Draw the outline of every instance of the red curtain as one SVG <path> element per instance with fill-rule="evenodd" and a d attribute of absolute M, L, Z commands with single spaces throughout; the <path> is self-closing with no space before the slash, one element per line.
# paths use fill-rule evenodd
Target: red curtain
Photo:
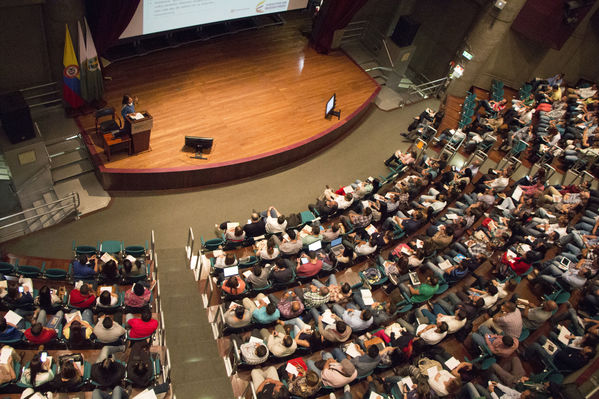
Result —
<path fill-rule="evenodd" d="M 86 15 L 98 54 L 103 55 L 106 50 L 116 42 L 131 20 L 139 4 L 140 0 L 86 0 Z"/>
<path fill-rule="evenodd" d="M 331 48 L 334 31 L 346 27 L 356 13 L 368 0 L 325 0 L 314 22 L 312 32 L 312 41 L 316 50 L 321 53 L 327 53 Z"/>

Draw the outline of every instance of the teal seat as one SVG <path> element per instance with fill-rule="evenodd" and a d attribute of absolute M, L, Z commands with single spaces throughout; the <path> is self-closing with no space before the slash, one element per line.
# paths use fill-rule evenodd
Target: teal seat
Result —
<path fill-rule="evenodd" d="M 72 248 L 74 252 L 75 256 L 84 255 L 89 256 L 93 255 L 97 253 L 97 246 L 81 245 L 77 246 L 75 241 L 73 241 L 72 244 Z"/>
<path fill-rule="evenodd" d="M 135 245 L 129 246 L 125 246 L 124 251 L 126 255 L 130 255 L 137 258 L 146 257 L 146 252 L 148 248 L 148 245 L 147 240 L 145 246 Z"/>
<path fill-rule="evenodd" d="M 528 338 L 530 334 L 530 330 L 526 328 L 523 328 L 520 336 L 518 339 L 519 342 L 521 343 Z"/>
<path fill-rule="evenodd" d="M 7 262 L 0 262 L 0 274 L 7 275 L 13 274 L 15 270 L 15 267 L 11 264 Z"/>
<path fill-rule="evenodd" d="M 225 242 L 226 241 L 222 238 L 216 238 L 205 241 L 204 241 L 203 237 L 200 237 L 200 238 L 202 245 L 206 251 L 211 251 L 219 249 Z"/>
<path fill-rule="evenodd" d="M 17 260 L 17 265 L 16 270 L 17 274 L 24 276 L 22 277 L 31 278 L 37 278 L 41 277 L 44 271 L 45 267 L 45 261 L 43 264 L 41 268 L 36 266 L 28 265 L 19 265 Z"/>
<path fill-rule="evenodd" d="M 121 254 L 123 250 L 123 243 L 122 241 L 114 240 L 109 240 L 105 241 L 102 241 L 100 245 L 100 252 L 112 254 Z"/>
<path fill-rule="evenodd" d="M 49 269 L 45 269 L 44 273 L 44 277 L 50 280 L 65 280 L 67 279 L 68 271 L 63 269 L 55 268 L 51 268 Z"/>
<path fill-rule="evenodd" d="M 315 220 L 316 216 L 310 211 L 304 211 L 300 213 L 301 221 L 302 224 L 305 224 Z"/>

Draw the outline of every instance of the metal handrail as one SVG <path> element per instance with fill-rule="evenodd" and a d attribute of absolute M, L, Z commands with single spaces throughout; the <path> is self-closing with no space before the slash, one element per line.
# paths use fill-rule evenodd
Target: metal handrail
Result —
<path fill-rule="evenodd" d="M 50 82 L 48 83 L 39 85 L 26 88 L 21 89 L 18 91 L 24 92 L 22 91 L 32 90 L 53 85 L 56 85 L 56 82 Z"/>
<path fill-rule="evenodd" d="M 18 217 L 20 215 L 24 216 L 26 212 L 32 211 L 55 204 L 68 200 L 73 199 L 73 204 L 76 208 L 79 206 L 80 202 L 78 193 L 74 192 L 67 196 L 57 200 L 39 206 L 33 207 L 23 211 L 10 215 L 0 218 L 0 222 L 14 217 Z M 34 218 L 43 216 L 52 212 L 46 212 L 46 213 L 39 215 L 34 216 Z M 0 226 L 1 229 L 4 226 Z M 26 218 L 22 220 L 27 220 Z"/>
<path fill-rule="evenodd" d="M 44 172 L 50 169 L 51 168 L 47 165 L 43 165 L 32 175 L 28 178 L 24 182 L 20 184 L 21 188 L 16 193 L 20 193 L 24 190 L 22 189 L 28 188 L 31 184 L 33 182 L 40 178 Z"/>

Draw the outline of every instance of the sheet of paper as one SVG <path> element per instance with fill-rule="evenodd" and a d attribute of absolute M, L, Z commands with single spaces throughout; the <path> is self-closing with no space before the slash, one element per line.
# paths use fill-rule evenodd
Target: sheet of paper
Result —
<path fill-rule="evenodd" d="M 251 270 L 247 270 L 242 273 L 245 278 L 249 277 L 252 273 L 252 271 Z"/>
<path fill-rule="evenodd" d="M 224 254 L 224 251 L 222 250 L 213 250 L 212 253 L 213 257 L 218 257 Z"/>
<path fill-rule="evenodd" d="M 444 260 L 444 261 L 438 264 L 439 268 L 443 269 L 441 270 L 446 270 L 452 267 L 452 263 L 447 260 Z"/>
<path fill-rule="evenodd" d="M 452 357 L 446 361 L 445 364 L 450 370 L 454 370 L 460 363 L 455 357 Z"/>
<path fill-rule="evenodd" d="M 515 258 L 518 256 L 515 253 L 508 249 L 507 252 L 507 257 L 510 258 Z"/>
<path fill-rule="evenodd" d="M 332 314 L 329 309 L 322 314 L 322 322 L 330 325 L 335 323 L 335 319 L 332 316 Z"/>
<path fill-rule="evenodd" d="M 369 398 L 367 399 L 385 399 L 381 395 L 371 391 L 370 394 Z"/>
<path fill-rule="evenodd" d="M 100 289 L 100 293 L 106 291 L 110 293 L 112 293 L 112 287 L 110 286 L 101 286 Z"/>
<path fill-rule="evenodd" d="M 458 215 L 451 213 L 447 213 L 449 214 L 446 214 L 447 219 L 452 220 L 456 220 L 458 217 Z"/>
<path fill-rule="evenodd" d="M 249 339 L 248 343 L 264 344 L 263 340 L 260 339 L 254 336 L 251 336 Z"/>
<path fill-rule="evenodd" d="M 434 366 L 427 369 L 427 374 L 429 377 L 430 378 L 434 378 L 434 377 L 438 372 L 437 366 Z"/>
<path fill-rule="evenodd" d="M 136 258 L 130 255 L 127 255 L 125 259 L 129 260 L 132 264 L 135 264 L 136 260 Z"/>
<path fill-rule="evenodd" d="M 374 302 L 374 300 L 372 296 L 372 292 L 370 290 L 366 289 L 361 289 L 362 300 L 366 306 L 372 305 Z"/>
<path fill-rule="evenodd" d="M 290 374 L 297 376 L 299 373 L 297 369 L 293 364 L 289 363 L 287 363 L 285 370 Z"/>
<path fill-rule="evenodd" d="M 365 230 L 366 230 L 369 235 L 371 235 L 377 232 L 377 229 L 371 224 L 372 225 L 367 226 Z"/>
<path fill-rule="evenodd" d="M 146 389 L 134 397 L 133 399 L 157 399 L 157 397 L 156 395 L 152 389 Z"/>
<path fill-rule="evenodd" d="M 409 389 L 412 389 L 411 388 L 414 384 L 410 376 L 408 376 L 403 378 L 398 382 L 400 389 L 402 389 L 404 384 L 408 386 Z"/>
<path fill-rule="evenodd" d="M 556 344 L 549 340 L 547 340 L 544 345 L 541 346 L 547 351 L 549 355 L 553 355 L 557 350 L 558 348 Z"/>
<path fill-rule="evenodd" d="M 361 354 L 357 349 L 355 344 L 351 343 L 347 348 L 346 350 L 346 354 L 354 358 L 361 356 Z"/>
<path fill-rule="evenodd" d="M 237 222 L 229 222 L 231 223 L 227 223 L 226 228 L 227 230 L 231 230 L 234 229 L 239 226 L 239 223 Z"/>
<path fill-rule="evenodd" d="M 518 202 L 520 199 L 523 193 L 523 191 L 520 186 L 517 186 L 514 190 L 511 197 L 512 197 L 512 199 Z"/>
<path fill-rule="evenodd" d="M 0 288 L 7 288 L 7 282 L 6 280 L 2 280 L 1 282 L 0 280 Z"/>
<path fill-rule="evenodd" d="M 416 241 L 416 247 L 420 249 L 423 248 L 424 242 L 422 240 L 418 239 Z"/>
<path fill-rule="evenodd" d="M 350 185 L 343 187 L 343 191 L 347 194 L 348 193 L 353 193 L 354 191 L 353 187 Z"/>
<path fill-rule="evenodd" d="M 105 263 L 107 263 L 112 260 L 114 260 L 114 259 L 109 253 L 105 253 L 101 256 L 100 260 Z"/>
<path fill-rule="evenodd" d="M 571 334 L 569 330 L 566 328 L 562 326 L 562 327 L 558 336 L 558 340 L 566 345 L 570 344 L 569 343 L 569 339 L 566 337 L 569 336 Z"/>
<path fill-rule="evenodd" d="M 80 319 L 81 317 L 81 312 L 79 311 L 74 312 L 65 314 L 65 318 L 67 322 L 67 323 L 74 319 L 75 319 L 78 315 Z"/>
<path fill-rule="evenodd" d="M 411 255 L 413 253 L 408 249 L 410 248 L 404 247 L 403 246 L 400 252 L 407 255 Z"/>
<path fill-rule="evenodd" d="M 12 352 L 12 349 L 9 347 L 3 347 L 0 353 L 0 364 L 8 364 L 8 361 L 10 356 Z"/>
<path fill-rule="evenodd" d="M 363 207 L 363 208 L 367 208 L 370 207 L 370 201 L 366 200 L 362 201 L 361 202 L 361 203 Z"/>
<path fill-rule="evenodd" d="M 16 326 L 22 319 L 22 317 L 16 313 L 11 310 L 9 310 L 5 315 L 4 317 L 6 322 L 12 325 Z"/>

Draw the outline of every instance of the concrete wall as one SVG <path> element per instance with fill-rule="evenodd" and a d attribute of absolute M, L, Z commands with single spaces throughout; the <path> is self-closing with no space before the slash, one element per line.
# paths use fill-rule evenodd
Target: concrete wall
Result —
<path fill-rule="evenodd" d="M 0 2 L 0 24 L 2 31 L 0 38 L 0 85 L 0 92 L 27 87 L 42 83 L 50 82 L 49 64 L 46 46 L 45 32 L 43 22 L 43 1 L 23 0 L 21 1 L 8 1 Z"/>
<path fill-rule="evenodd" d="M 566 72 L 566 81 L 570 84 L 574 84 L 581 78 L 595 81 L 599 80 L 599 38 L 596 32 L 589 24 L 590 18 L 599 7 L 598 2 L 581 23 L 559 51 L 544 47 L 523 37 L 510 29 L 503 40 L 489 58 L 485 68 L 481 70 L 474 82 L 476 86 L 489 89 L 492 79 L 499 79 L 504 81 L 506 85 L 517 89 L 525 82 L 534 77 L 545 77 L 552 76 L 560 72 Z"/>

